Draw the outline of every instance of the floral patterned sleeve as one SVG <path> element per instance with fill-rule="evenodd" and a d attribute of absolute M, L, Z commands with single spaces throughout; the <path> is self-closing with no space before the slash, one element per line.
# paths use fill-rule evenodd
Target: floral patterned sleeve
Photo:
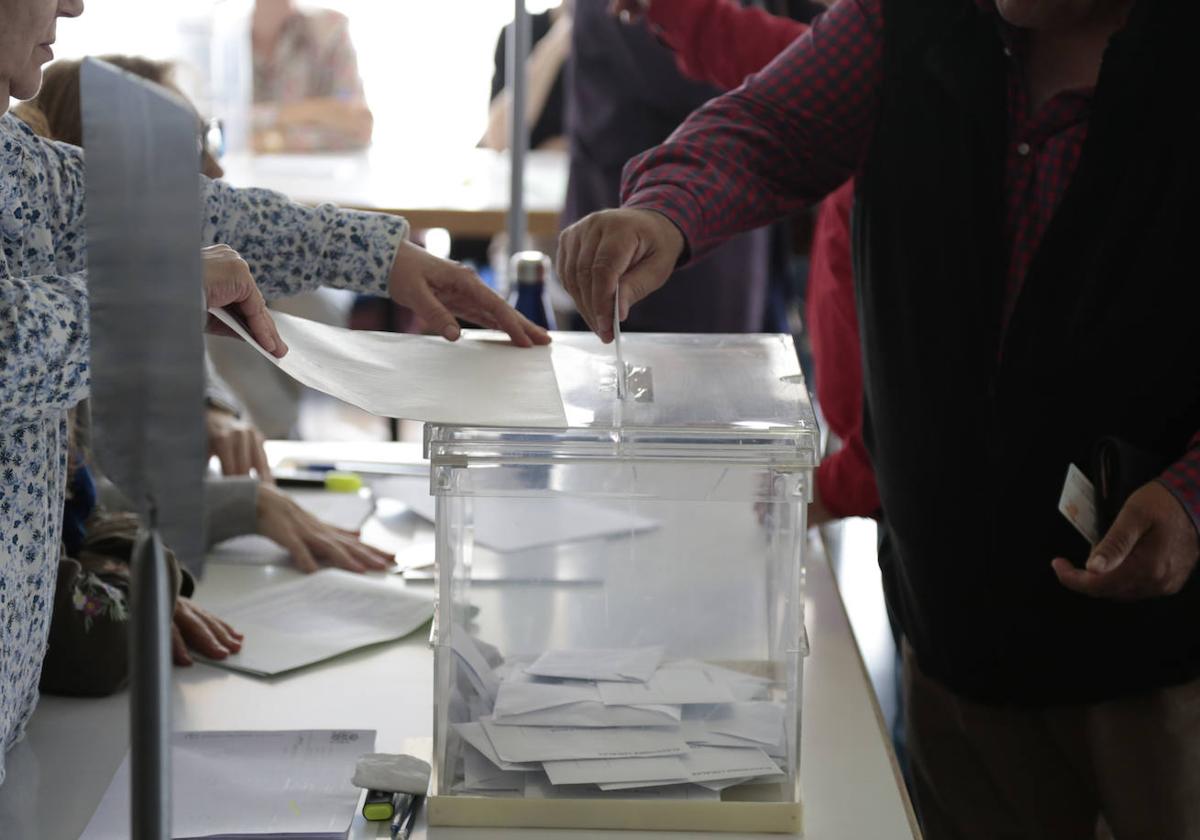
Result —
<path fill-rule="evenodd" d="M 81 225 L 68 222 L 83 217 L 83 169 L 81 153 L 73 147 L 39 140 L 14 117 L 5 116 L 0 136 L 3 159 L 0 163 L 0 370 L 0 422 L 32 418 L 47 409 L 65 409 L 86 396 L 88 361 L 86 280 L 83 273 L 85 259 Z"/>
<path fill-rule="evenodd" d="M 298 204 L 277 193 L 256 189 L 237 189 L 222 182 L 205 180 L 205 244 L 225 243 L 240 253 L 249 265 L 261 290 L 268 299 L 295 294 L 324 285 L 370 294 L 386 295 L 388 275 L 399 245 L 408 237 L 408 224 L 403 218 L 384 214 L 345 210 L 326 204 L 313 208 Z"/>

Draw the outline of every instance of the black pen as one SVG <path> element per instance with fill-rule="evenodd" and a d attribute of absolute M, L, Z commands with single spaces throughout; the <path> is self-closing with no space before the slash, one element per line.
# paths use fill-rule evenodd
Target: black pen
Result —
<path fill-rule="evenodd" d="M 413 803 L 416 798 L 412 793 L 396 793 L 396 810 L 392 811 L 391 820 L 391 832 L 392 840 L 398 838 L 404 828 L 404 822 L 413 808 Z M 409 828 L 409 833 L 412 833 L 412 828 Z M 408 834 L 403 834 L 407 839 Z"/>
<path fill-rule="evenodd" d="M 390 829 L 392 840 L 408 840 L 414 827 L 422 796 L 406 795 L 408 800 L 401 809 L 398 809 L 392 821 Z"/>

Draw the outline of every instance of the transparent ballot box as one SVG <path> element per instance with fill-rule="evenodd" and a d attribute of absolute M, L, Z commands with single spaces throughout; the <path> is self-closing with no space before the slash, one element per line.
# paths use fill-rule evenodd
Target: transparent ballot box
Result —
<path fill-rule="evenodd" d="M 786 336 L 627 335 L 622 342 L 628 395 L 618 400 L 616 356 L 591 334 L 557 333 L 550 351 L 568 422 L 565 430 L 426 425 L 425 440 L 436 510 L 437 608 L 432 639 L 435 653 L 434 771 L 428 817 L 433 825 L 799 832 L 802 665 L 807 652 L 803 595 L 806 510 L 817 453 L 817 429 L 792 340 Z"/>

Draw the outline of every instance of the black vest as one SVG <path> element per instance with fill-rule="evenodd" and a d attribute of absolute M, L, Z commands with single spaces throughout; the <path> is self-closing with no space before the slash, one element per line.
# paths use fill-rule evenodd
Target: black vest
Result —
<path fill-rule="evenodd" d="M 1007 331 L 999 331 L 1006 264 L 1003 181 L 1007 136 L 1007 62 L 996 21 L 970 0 L 885 0 L 885 77 L 880 115 L 858 183 L 854 244 L 864 361 L 866 430 L 896 551 L 881 560 L 889 602 L 927 672 L 966 696 L 990 702 L 1038 705 L 1106 699 L 1200 676 L 1200 574 L 1173 597 L 1129 604 L 1078 596 L 1059 585 L 1049 563 L 1058 555 L 1082 562 L 1089 547 L 1056 510 L 1069 463 L 1086 468 L 1094 441 L 1110 434 L 1167 459 L 1183 454 L 1200 425 L 1200 201 L 1195 4 L 1187 0 L 1141 0 L 1105 55 L 1081 163 L 1028 272 Z"/>

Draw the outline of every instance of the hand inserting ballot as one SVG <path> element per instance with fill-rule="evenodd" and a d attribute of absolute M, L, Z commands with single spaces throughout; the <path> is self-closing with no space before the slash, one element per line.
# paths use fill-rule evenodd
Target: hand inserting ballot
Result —
<path fill-rule="evenodd" d="M 1200 560 L 1200 535 L 1181 503 L 1160 482 L 1152 481 L 1139 489 L 1128 498 L 1104 538 L 1093 548 L 1085 569 L 1078 569 L 1063 557 L 1054 559 L 1053 568 L 1063 586 L 1086 595 L 1117 600 L 1137 600 L 1172 595 L 1182 588 Z"/>
<path fill-rule="evenodd" d="M 456 263 L 436 257 L 414 244 L 405 241 L 398 249 L 389 277 L 389 293 L 393 301 L 409 308 L 434 332 L 451 341 L 457 340 L 460 334 L 458 317 L 486 328 L 500 330 L 508 334 L 515 345 L 522 347 L 549 344 L 550 337 L 547 331 L 527 320 L 490 289 L 469 269 Z"/>
<path fill-rule="evenodd" d="M 665 216 L 653 211 L 636 209 L 619 209 L 594 212 L 562 232 L 557 253 L 557 272 L 565 290 L 571 295 L 581 315 L 605 344 L 613 340 L 613 298 L 619 293 L 619 316 L 624 321 L 631 306 L 662 286 L 670 276 L 684 249 L 685 241 L 679 229 Z"/>

